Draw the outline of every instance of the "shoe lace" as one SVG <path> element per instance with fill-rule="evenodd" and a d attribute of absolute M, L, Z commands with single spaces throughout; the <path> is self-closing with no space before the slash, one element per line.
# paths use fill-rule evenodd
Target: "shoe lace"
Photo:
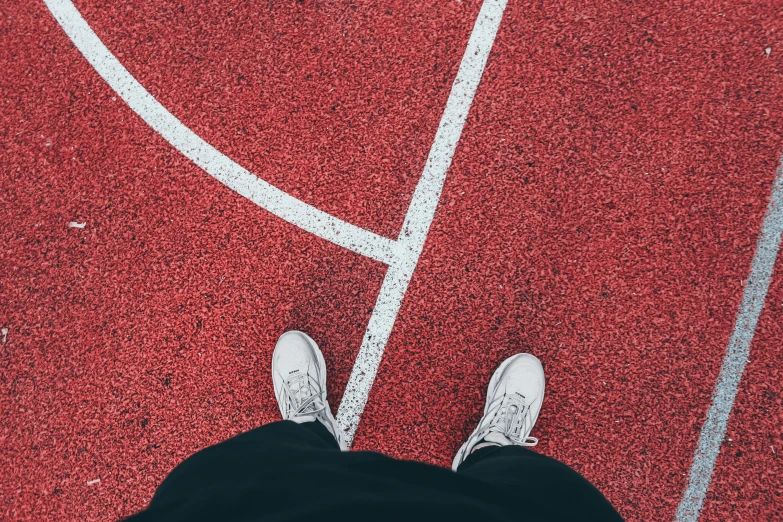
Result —
<path fill-rule="evenodd" d="M 294 417 L 316 415 L 325 409 L 326 406 L 321 397 L 321 391 L 316 380 L 308 374 L 297 375 L 283 381 L 283 399 L 286 409 L 286 418 L 290 419 Z"/>
<path fill-rule="evenodd" d="M 509 395 L 505 394 L 490 405 L 489 414 L 495 410 L 493 415 L 490 415 L 491 421 L 486 431 L 493 431 L 501 434 L 516 444 L 524 446 L 534 446 L 538 444 L 538 439 L 534 437 L 528 436 L 522 437 L 522 433 L 528 433 L 532 428 L 530 416 L 530 409 L 524 396 L 518 393 L 514 393 Z"/>

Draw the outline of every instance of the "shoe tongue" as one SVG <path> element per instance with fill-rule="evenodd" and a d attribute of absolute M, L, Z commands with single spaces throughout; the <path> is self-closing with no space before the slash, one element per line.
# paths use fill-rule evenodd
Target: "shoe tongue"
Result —
<path fill-rule="evenodd" d="M 513 442 L 501 433 L 493 431 L 491 431 L 481 440 L 484 442 L 489 442 L 497 444 L 504 446 L 509 445 L 513 445 Z"/>
<path fill-rule="evenodd" d="M 317 420 L 317 416 L 312 414 L 298 414 L 300 415 L 296 415 L 296 422 L 300 423 L 316 421 Z"/>

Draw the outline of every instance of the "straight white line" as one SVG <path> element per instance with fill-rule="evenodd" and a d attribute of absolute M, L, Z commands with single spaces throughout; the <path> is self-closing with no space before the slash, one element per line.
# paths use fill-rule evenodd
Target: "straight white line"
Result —
<path fill-rule="evenodd" d="M 228 187 L 273 214 L 313 234 L 357 253 L 387 264 L 391 264 L 396 246 L 394 241 L 341 220 L 295 198 L 257 177 L 214 148 L 188 128 L 166 109 L 132 76 L 100 40 L 70 0 L 43 0 L 67 35 L 98 73 L 139 116 L 174 147 L 209 174 Z"/>
<path fill-rule="evenodd" d="M 403 299 L 421 253 L 438 204 L 448 170 L 495 38 L 506 4 L 506 0 L 485 0 L 476 21 L 452 88 L 422 175 L 412 198 L 397 245 L 396 257 L 389 267 L 338 411 L 337 422 L 344 431 L 347 444 L 351 445 L 386 346 Z"/>
<path fill-rule="evenodd" d="M 747 283 L 712 398 L 712 402 L 703 425 L 684 494 L 674 519 L 679 522 L 696 522 L 699 518 L 703 504 L 711 482 L 715 464 L 725 435 L 729 418 L 749 355 L 758 319 L 763 309 L 783 231 L 783 157 L 781 157 L 774 182 L 771 196 L 761 230 Z"/>

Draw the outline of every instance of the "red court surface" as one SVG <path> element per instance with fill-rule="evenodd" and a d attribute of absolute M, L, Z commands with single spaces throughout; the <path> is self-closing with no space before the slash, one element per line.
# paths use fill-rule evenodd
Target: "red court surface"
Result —
<path fill-rule="evenodd" d="M 480 417 L 485 388 L 495 367 L 507 356 L 527 350 L 544 361 L 548 393 L 536 428 L 537 450 L 566 462 L 596 484 L 629 522 L 674 519 L 749 274 L 783 143 L 783 21 L 780 2 L 692 2 L 685 5 L 613 2 L 521 2 L 509 1 L 454 155 L 428 236 L 389 339 L 352 448 L 446 465 Z M 4 520 L 108 520 L 141 510 L 169 469 L 196 450 L 279 417 L 271 385 L 270 360 L 276 338 L 286 329 L 305 329 L 322 347 L 330 374 L 329 399 L 337 411 L 388 267 L 308 233 L 235 193 L 190 161 L 139 117 L 86 61 L 42 1 L 12 0 L 1 7 L 0 147 L 0 326 L 8 331 L 0 342 L 0 517 Z M 80 0 L 73 3 L 107 48 L 161 104 L 207 142 L 258 177 L 322 211 L 383 236 L 398 238 L 482 2 L 284 2 L 265 4 L 147 2 L 141 5 Z M 783 276 L 778 269 L 772 280 L 700 521 L 783 519 L 783 395 Z"/>

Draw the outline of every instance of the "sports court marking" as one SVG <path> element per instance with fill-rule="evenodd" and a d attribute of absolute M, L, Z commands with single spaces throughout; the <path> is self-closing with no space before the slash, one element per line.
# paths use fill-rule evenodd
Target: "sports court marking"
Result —
<path fill-rule="evenodd" d="M 749 355 L 758 319 L 762 311 L 776 260 L 783 231 L 783 157 L 781 157 L 773 185 L 772 192 L 761 229 L 749 276 L 712 397 L 712 402 L 703 425 L 691 468 L 686 489 L 675 516 L 675 521 L 694 522 L 698 520 L 711 480 L 716 460 L 727 429 L 728 422 Z"/>
<path fill-rule="evenodd" d="M 332 216 L 288 194 L 255 176 L 213 147 L 187 127 L 161 105 L 125 68 L 101 41 L 70 0 L 43 0 L 57 21 L 78 49 L 106 82 L 143 120 L 175 148 L 213 177 L 233 190 L 275 215 L 315 235 L 360 254 L 389 265 L 394 259 L 395 242 Z"/>
<path fill-rule="evenodd" d="M 478 15 L 449 96 L 422 174 L 405 217 L 394 261 L 390 264 L 338 411 L 337 421 L 346 432 L 348 443 L 352 441 L 398 312 L 421 253 L 439 200 L 447 173 L 498 29 L 507 0 L 485 0 Z"/>
<path fill-rule="evenodd" d="M 122 65 L 101 41 L 69 0 L 44 0 L 57 22 L 96 71 L 141 118 L 181 153 L 219 181 L 273 214 L 315 235 L 355 252 L 386 264 L 388 268 L 338 412 L 337 420 L 345 432 L 348 445 L 352 442 L 391 331 L 424 245 L 442 190 L 446 175 L 506 6 L 506 0 L 485 0 L 475 23 L 422 174 L 405 217 L 401 233 L 397 240 L 389 239 L 336 218 L 288 194 L 258 178 L 200 138 L 163 107 Z M 776 174 L 771 198 L 762 227 L 747 284 L 696 451 L 687 486 L 675 518 L 684 521 L 697 520 L 712 477 L 714 466 L 747 360 L 757 321 L 763 308 L 783 229 L 783 157 Z"/>
<path fill-rule="evenodd" d="M 161 105 L 127 70 L 101 41 L 70 0 L 43 0 L 56 20 L 78 49 L 106 82 L 147 124 L 190 160 L 228 187 L 275 215 L 315 235 L 357 253 L 387 264 L 388 268 L 338 411 L 337 421 L 344 431 L 347 444 L 351 445 L 398 312 L 421 253 L 443 188 L 443 184 L 499 26 L 507 0 L 485 0 L 477 17 L 423 171 L 406 214 L 399 239 L 391 240 L 336 218 L 284 192 L 255 176 L 213 147 L 187 127 Z"/>

